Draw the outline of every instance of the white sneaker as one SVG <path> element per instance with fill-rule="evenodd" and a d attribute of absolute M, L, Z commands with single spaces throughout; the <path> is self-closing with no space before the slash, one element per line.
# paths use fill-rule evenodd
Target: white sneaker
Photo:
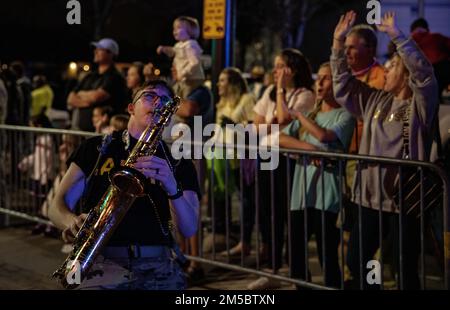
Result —
<path fill-rule="evenodd" d="M 247 285 L 247 289 L 250 290 L 261 290 L 277 288 L 281 287 L 281 282 L 278 280 L 271 278 L 265 277 L 261 277 Z"/>

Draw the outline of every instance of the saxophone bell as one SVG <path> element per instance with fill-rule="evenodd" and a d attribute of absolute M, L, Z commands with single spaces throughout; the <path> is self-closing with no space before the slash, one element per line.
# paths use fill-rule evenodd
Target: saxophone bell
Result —
<path fill-rule="evenodd" d="M 128 167 L 124 167 L 116 170 L 113 169 L 109 175 L 110 183 L 119 191 L 123 191 L 127 193 L 132 196 L 144 196 L 147 181 L 146 177 L 140 172 L 134 168 Z"/>

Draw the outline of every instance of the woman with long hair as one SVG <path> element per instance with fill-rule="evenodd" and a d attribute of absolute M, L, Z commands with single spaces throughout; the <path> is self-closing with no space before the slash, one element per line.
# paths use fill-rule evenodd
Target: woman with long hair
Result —
<path fill-rule="evenodd" d="M 225 127 L 228 124 L 247 124 L 253 120 L 253 110 L 255 103 L 253 96 L 249 92 L 248 86 L 239 69 L 235 68 L 226 68 L 220 73 L 218 84 L 218 93 L 220 97 L 216 111 L 216 123 L 222 127 L 214 137 L 216 142 L 226 144 L 234 144 L 234 136 L 236 132 Z M 214 196 L 215 218 L 215 230 L 218 235 L 223 235 L 215 240 L 222 238 L 226 231 L 226 207 L 225 205 L 226 199 L 225 195 L 227 191 L 230 196 L 236 188 L 236 183 L 235 176 L 239 164 L 236 159 L 214 159 L 214 167 L 211 160 L 206 161 L 208 170 L 214 169 L 214 188 L 210 188 L 210 197 Z M 227 164 L 229 170 L 228 186 L 226 183 L 225 176 L 227 172 Z M 216 154 L 226 151 L 219 147 L 215 149 Z"/>
<path fill-rule="evenodd" d="M 289 251 L 291 258 L 291 276 L 307 281 L 309 276 L 305 274 L 305 233 L 309 241 L 313 233 L 316 240 L 320 264 L 325 272 L 324 277 L 326 286 L 340 287 L 341 280 L 338 259 L 339 232 L 336 226 L 339 209 L 340 192 L 338 176 L 338 166 L 331 164 L 322 169 L 313 161 L 304 168 L 302 159 L 295 166 L 295 170 L 290 204 L 291 226 L 291 247 Z M 295 120 L 288 125 L 280 135 L 280 147 L 297 149 L 339 152 L 347 152 L 352 136 L 354 125 L 354 120 L 350 113 L 340 106 L 336 101 L 333 95 L 330 63 L 325 63 L 320 66 L 317 76 L 316 85 L 316 97 L 317 101 L 315 109 L 307 115 L 293 110 L 291 114 Z M 323 244 L 325 248 L 325 254 L 322 250 Z M 303 181 L 306 180 L 306 187 Z"/>
<path fill-rule="evenodd" d="M 311 111 L 314 105 L 313 81 L 311 69 L 308 61 L 304 55 L 296 49 L 289 48 L 282 51 L 274 59 L 273 75 L 275 84 L 267 88 L 262 97 L 257 103 L 254 109 L 255 114 L 254 123 L 259 131 L 262 126 L 277 124 L 282 128 L 293 120 L 289 110 L 304 112 Z M 271 268 L 272 272 L 276 272 L 282 266 L 282 256 L 284 241 L 284 228 L 288 206 L 287 193 L 291 189 L 287 187 L 287 173 L 292 176 L 294 165 L 292 161 L 290 165 L 291 171 L 287 172 L 288 159 L 281 154 L 278 167 L 272 171 L 262 170 L 258 167 L 259 189 L 259 204 L 261 233 L 263 246 L 260 250 L 262 260 L 268 263 Z M 248 289 L 262 289 L 276 286 L 280 284 L 265 277 L 261 277 L 249 285 Z M 273 133 L 273 138 L 277 138 L 279 133 Z M 271 201 L 276 201 L 273 211 Z M 273 192 L 269 190 L 272 182 Z"/>
<path fill-rule="evenodd" d="M 143 85 L 146 79 L 146 78 L 144 74 L 144 63 L 140 62 L 133 62 L 129 68 L 128 69 L 126 79 L 126 83 L 127 87 L 131 92 L 131 96 Z"/>

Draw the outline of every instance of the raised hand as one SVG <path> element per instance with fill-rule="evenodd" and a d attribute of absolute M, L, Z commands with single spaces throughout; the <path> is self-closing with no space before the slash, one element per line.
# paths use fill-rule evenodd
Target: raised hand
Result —
<path fill-rule="evenodd" d="M 289 79 L 292 79 L 293 76 L 292 71 L 289 67 L 286 67 L 281 70 L 277 83 L 277 88 L 280 89 L 285 89 L 287 85 Z"/>
<path fill-rule="evenodd" d="M 341 15 L 340 19 L 338 23 L 335 28 L 334 35 L 334 39 L 338 40 L 339 41 L 344 41 L 346 36 L 351 29 L 356 19 L 356 13 L 353 11 L 348 11 L 345 15 Z"/>
<path fill-rule="evenodd" d="M 387 12 L 383 17 L 380 24 L 377 27 L 379 31 L 387 33 L 392 39 L 400 34 L 400 32 L 395 23 L 395 13 L 393 12 Z"/>

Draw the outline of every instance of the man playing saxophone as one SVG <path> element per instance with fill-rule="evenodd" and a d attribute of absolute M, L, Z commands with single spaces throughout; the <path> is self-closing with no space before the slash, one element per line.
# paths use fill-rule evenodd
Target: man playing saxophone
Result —
<path fill-rule="evenodd" d="M 186 237 L 192 236 L 197 231 L 200 192 L 195 169 L 191 161 L 186 159 L 174 160 L 167 145 L 163 141 L 159 141 L 154 156 L 140 156 L 132 166 L 143 174 L 148 180 L 144 195 L 136 198 L 96 260 L 79 288 L 84 289 L 148 289 L 153 290 L 162 289 L 177 290 L 186 288 L 184 275 L 173 254 L 174 241 L 171 234 L 172 218 L 176 229 Z M 72 242 L 91 209 L 95 207 L 110 184 L 109 173 L 112 169 L 122 166 L 144 131 L 154 120 L 154 114 L 160 107 L 174 98 L 173 90 L 163 81 L 150 81 L 135 93 L 132 103 L 127 106 L 130 117 L 127 130 L 120 132 L 115 132 L 107 138 L 97 137 L 87 139 L 69 158 L 67 163 L 69 168 L 58 189 L 48 215 L 53 223 L 63 231 L 62 235 L 65 242 Z M 78 215 L 74 213 L 77 202 L 81 203 L 82 214 Z"/>

